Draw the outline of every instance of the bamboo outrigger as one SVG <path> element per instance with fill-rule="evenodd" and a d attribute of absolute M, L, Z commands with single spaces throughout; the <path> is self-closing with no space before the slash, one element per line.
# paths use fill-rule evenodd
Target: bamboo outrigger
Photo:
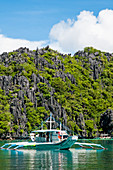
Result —
<path fill-rule="evenodd" d="M 89 143 L 75 142 L 75 146 L 76 145 L 80 147 L 85 148 L 98 149 L 106 149 L 101 145 L 99 144 Z"/>

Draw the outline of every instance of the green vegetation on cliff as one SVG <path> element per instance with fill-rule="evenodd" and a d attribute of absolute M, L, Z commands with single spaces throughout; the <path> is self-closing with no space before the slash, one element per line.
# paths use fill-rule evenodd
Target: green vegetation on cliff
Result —
<path fill-rule="evenodd" d="M 94 136 L 103 130 L 100 123 L 101 114 L 102 114 L 108 109 L 113 110 L 113 55 L 108 53 L 102 52 L 91 47 L 85 48 L 84 51 L 79 51 L 73 55 L 75 56 L 61 54 L 47 47 L 42 49 L 34 51 L 29 51 L 31 50 L 25 48 L 21 48 L 13 52 L 9 53 L 3 53 L 0 57 L 0 102 L 0 135 L 6 134 L 14 136 L 25 135 L 27 131 L 29 131 L 36 127 L 43 119 L 46 116 L 51 112 L 65 124 L 74 131 L 79 134 L 85 136 L 90 137 Z"/>
<path fill-rule="evenodd" d="M 2 133 L 7 134 L 5 133 L 10 132 L 10 129 L 11 125 L 10 127 L 12 115 L 11 114 L 9 111 L 10 105 L 7 103 L 9 103 L 8 100 L 8 96 L 6 96 L 1 88 L 0 89 L 0 137 Z"/>

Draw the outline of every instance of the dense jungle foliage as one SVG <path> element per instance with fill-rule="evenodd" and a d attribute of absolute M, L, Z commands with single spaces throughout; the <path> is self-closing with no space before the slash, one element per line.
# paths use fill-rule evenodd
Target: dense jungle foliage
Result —
<path fill-rule="evenodd" d="M 95 136 L 103 130 L 100 124 L 101 113 L 102 114 L 108 109 L 113 109 L 113 54 L 102 52 L 91 47 L 86 47 L 83 51 L 79 51 L 72 56 L 69 54 L 61 54 L 53 50 L 48 47 L 44 48 L 31 51 L 25 48 L 21 48 L 15 51 L 8 53 L 3 53 L 0 57 L 0 137 L 11 134 L 24 134 L 26 131 L 29 132 L 39 124 L 43 121 L 45 115 L 49 115 L 52 111 L 54 116 L 57 109 L 54 104 L 50 103 L 51 100 L 64 109 L 66 114 L 66 118 L 67 126 L 75 132 L 83 136 L 83 131 L 87 137 Z M 63 113 L 61 113 L 59 118 L 63 123 Z M 23 82 L 19 81 L 20 76 L 23 80 Z M 25 78 L 27 83 L 23 83 Z M 36 82 L 33 77 L 35 74 Z M 21 91 L 22 95 L 19 95 Z M 15 101 L 17 101 L 15 105 Z M 24 119 L 24 126 L 23 122 Z"/>

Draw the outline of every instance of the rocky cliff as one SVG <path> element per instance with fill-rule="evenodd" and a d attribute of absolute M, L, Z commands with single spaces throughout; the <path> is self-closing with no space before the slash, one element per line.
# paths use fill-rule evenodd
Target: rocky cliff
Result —
<path fill-rule="evenodd" d="M 92 137 L 96 136 L 101 133 L 107 133 L 112 134 L 113 124 L 113 113 L 112 109 L 113 97 L 113 93 L 111 90 L 113 89 L 112 72 L 113 55 L 108 53 L 101 52 L 92 48 L 85 48 L 84 51 L 79 51 L 72 56 L 70 55 L 65 55 L 51 49 L 48 46 L 44 48 L 32 51 L 26 48 L 19 48 L 18 50 L 8 53 L 4 53 L 0 55 L 0 124 L 0 138 L 27 136 L 30 131 L 38 126 L 45 117 L 51 113 L 53 114 L 56 119 L 61 121 L 63 125 L 65 125 L 80 135 L 84 137 Z"/>

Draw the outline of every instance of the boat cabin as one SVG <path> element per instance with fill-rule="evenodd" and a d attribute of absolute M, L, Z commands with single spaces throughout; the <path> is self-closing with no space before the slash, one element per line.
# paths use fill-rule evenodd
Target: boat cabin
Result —
<path fill-rule="evenodd" d="M 41 130 L 34 130 L 30 133 L 31 141 L 40 142 L 38 143 L 43 142 L 58 142 L 63 140 L 67 138 L 68 138 L 69 135 L 68 134 L 65 129 L 64 131 L 62 128 L 62 127 L 61 123 L 56 122 L 56 121 L 52 115 L 53 114 L 50 114 L 50 118 L 49 116 L 45 122 L 47 125 L 48 129 L 44 130 L 46 129 L 43 129 L 43 126 L 44 122 L 42 122 Z M 55 129 L 55 123 L 57 126 L 56 128 L 59 128 L 59 130 L 57 129 Z"/>
<path fill-rule="evenodd" d="M 32 131 L 32 133 L 30 135 L 32 141 L 41 142 L 57 142 L 61 141 L 65 139 L 69 136 L 66 131 L 60 130 L 52 129 L 50 130 L 36 130 Z"/>

